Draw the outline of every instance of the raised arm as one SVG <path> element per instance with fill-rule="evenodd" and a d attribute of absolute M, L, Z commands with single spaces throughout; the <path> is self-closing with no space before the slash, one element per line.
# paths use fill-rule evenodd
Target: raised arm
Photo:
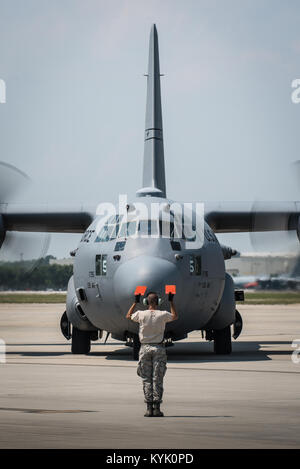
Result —
<path fill-rule="evenodd" d="M 131 319 L 131 316 L 134 312 L 135 307 L 137 303 L 135 302 L 134 302 L 128 311 L 126 315 L 126 319 Z"/>
<path fill-rule="evenodd" d="M 172 321 L 174 321 L 178 319 L 178 314 L 176 310 L 175 306 L 173 302 L 173 300 L 171 300 L 170 303 L 170 308 L 172 317 Z"/>

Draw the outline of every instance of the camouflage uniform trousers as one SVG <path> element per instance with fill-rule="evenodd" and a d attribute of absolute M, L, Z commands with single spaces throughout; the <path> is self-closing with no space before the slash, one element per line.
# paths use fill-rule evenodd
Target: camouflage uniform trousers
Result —
<path fill-rule="evenodd" d="M 167 367 L 167 357 L 165 347 L 163 344 L 141 344 L 137 373 L 143 380 L 143 389 L 146 403 L 158 402 L 162 403 L 163 387 L 163 380 Z"/>

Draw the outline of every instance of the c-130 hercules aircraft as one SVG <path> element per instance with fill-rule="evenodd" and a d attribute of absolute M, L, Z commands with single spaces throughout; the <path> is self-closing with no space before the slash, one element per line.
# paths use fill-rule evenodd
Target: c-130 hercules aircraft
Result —
<path fill-rule="evenodd" d="M 194 234 L 196 213 L 193 207 L 182 233 L 178 235 L 174 226 L 176 215 L 171 209 L 173 203 L 166 194 L 158 42 L 157 29 L 153 24 L 150 35 L 144 155 L 143 187 L 137 191 L 136 198 L 126 205 L 125 213 L 117 213 L 109 217 L 88 208 L 52 210 L 43 211 L 38 206 L 26 209 L 10 204 L 0 204 L 0 247 L 4 242 L 7 231 L 84 233 L 77 249 L 71 253 L 74 257 L 74 272 L 69 281 L 66 310 L 61 319 L 61 330 L 65 337 L 72 340 L 72 353 L 85 354 L 90 351 L 90 342 L 102 336 L 103 331 L 132 347 L 136 359 L 139 346 L 137 324 L 125 318 L 137 285 L 146 286 L 147 292 L 157 291 L 167 309 L 167 298 L 164 291 L 166 285 L 176 285 L 176 306 L 180 314 L 178 320 L 167 324 L 165 334 L 166 345 L 184 338 L 193 330 L 203 330 L 206 340 L 214 340 L 214 349 L 217 354 L 231 353 L 231 326 L 236 339 L 242 328 L 242 320 L 236 309 L 237 296 L 231 276 L 226 273 L 224 260 L 235 254 L 234 250 L 219 243 L 214 233 L 296 230 L 300 240 L 300 202 L 262 203 L 254 213 L 250 203 L 205 203 L 201 245 L 192 242 L 193 237 L 186 234 L 188 225 Z M 163 227 L 165 213 L 169 216 L 169 232 L 166 236 Z M 160 207 L 156 215 L 152 215 L 151 207 L 156 204 Z M 142 203 L 146 210 L 147 215 L 136 209 Z"/>

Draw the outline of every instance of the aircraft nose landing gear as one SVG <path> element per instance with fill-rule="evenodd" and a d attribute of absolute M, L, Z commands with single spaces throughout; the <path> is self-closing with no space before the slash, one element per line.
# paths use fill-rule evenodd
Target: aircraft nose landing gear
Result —
<path fill-rule="evenodd" d="M 219 330 L 207 331 L 206 334 L 206 340 L 214 340 L 214 352 L 219 355 L 230 354 L 232 350 L 231 333 L 231 325 Z M 237 340 L 242 330 L 243 326 L 243 322 L 240 314 L 236 309 L 235 314 L 235 321 L 233 324 L 233 333 L 232 337 Z"/>
<path fill-rule="evenodd" d="M 231 331 L 230 326 L 228 326 L 223 329 L 213 331 L 214 343 L 214 352 L 219 355 L 228 354 L 230 354 L 232 350 L 231 337 Z"/>
<path fill-rule="evenodd" d="M 133 359 L 137 361 L 139 358 L 139 352 L 141 345 L 139 338 L 140 337 L 136 334 L 132 334 L 131 336 L 127 335 L 127 341 L 125 345 L 131 347 L 132 347 L 133 353 Z"/>
<path fill-rule="evenodd" d="M 82 331 L 76 328 L 76 327 L 72 327 L 72 343 L 71 350 L 73 354 L 88 354 L 90 351 L 90 347 L 91 333 L 88 331 Z"/>

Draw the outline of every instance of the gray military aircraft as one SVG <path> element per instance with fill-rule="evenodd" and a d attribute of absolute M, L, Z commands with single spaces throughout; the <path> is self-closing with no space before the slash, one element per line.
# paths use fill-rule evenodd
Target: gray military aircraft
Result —
<path fill-rule="evenodd" d="M 58 209 L 35 207 L 25 208 L 10 204 L 0 204 L 0 246 L 5 239 L 6 233 L 10 231 L 84 233 L 77 249 L 71 253 L 74 257 L 74 272 L 69 281 L 66 310 L 61 319 L 61 329 L 65 337 L 72 340 L 72 353 L 85 354 L 90 351 L 90 343 L 102 336 L 104 330 L 114 338 L 132 346 L 136 358 L 139 345 L 137 324 L 124 317 L 133 300 L 136 286 L 146 286 L 146 292 L 157 291 L 162 301 L 162 309 L 168 307 L 165 285 L 176 285 L 176 305 L 179 312 L 179 319 L 166 325 L 165 340 L 167 345 L 186 337 L 190 331 L 203 330 L 206 340 L 214 340 L 214 349 L 217 354 L 231 353 L 231 326 L 234 339 L 241 333 L 242 319 L 236 309 L 237 298 L 232 278 L 226 273 L 224 260 L 235 254 L 234 250 L 219 243 L 215 233 L 296 230 L 300 239 L 300 202 L 263 203 L 254 211 L 251 203 L 204 203 L 203 222 L 196 226 L 197 212 L 194 204 L 188 216 L 182 217 L 184 228 L 181 233 L 177 229 L 178 213 L 173 208 L 173 201 L 167 198 L 166 192 L 158 42 L 157 29 L 153 24 L 150 35 L 144 155 L 143 186 L 137 191 L 135 199 L 126 204 L 126 209 L 109 216 L 101 209 L 82 207 Z M 153 215 L 152 206 L 159 206 L 158 212 Z M 170 228 L 168 233 L 164 228 L 166 224 Z"/>

